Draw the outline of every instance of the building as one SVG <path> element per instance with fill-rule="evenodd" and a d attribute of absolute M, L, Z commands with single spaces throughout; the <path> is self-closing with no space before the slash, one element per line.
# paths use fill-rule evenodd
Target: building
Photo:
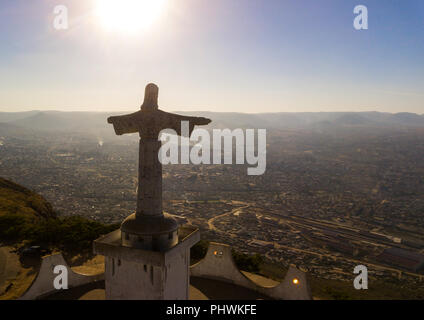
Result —
<path fill-rule="evenodd" d="M 378 256 L 378 260 L 384 263 L 391 265 L 397 266 L 406 270 L 413 272 L 419 272 L 424 270 L 424 255 L 414 252 L 398 248 L 391 248 L 383 250 L 383 253 Z"/>

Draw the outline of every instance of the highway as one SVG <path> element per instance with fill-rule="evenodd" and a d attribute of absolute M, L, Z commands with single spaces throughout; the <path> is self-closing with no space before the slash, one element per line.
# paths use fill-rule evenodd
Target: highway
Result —
<path fill-rule="evenodd" d="M 214 217 L 208 220 L 208 225 L 210 230 L 218 231 L 219 232 L 223 232 L 214 226 L 214 222 L 215 220 L 224 216 L 225 216 L 237 213 L 242 210 L 248 207 L 249 207 L 249 205 L 245 205 L 241 207 L 238 207 L 230 211 Z"/>

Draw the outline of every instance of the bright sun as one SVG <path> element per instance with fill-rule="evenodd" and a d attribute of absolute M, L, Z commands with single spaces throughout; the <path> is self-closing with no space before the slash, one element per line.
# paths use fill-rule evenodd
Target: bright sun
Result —
<path fill-rule="evenodd" d="M 134 34 L 147 29 L 157 20 L 163 11 L 165 6 L 166 0 L 96 0 L 95 13 L 100 23 L 106 30 L 129 34 Z"/>

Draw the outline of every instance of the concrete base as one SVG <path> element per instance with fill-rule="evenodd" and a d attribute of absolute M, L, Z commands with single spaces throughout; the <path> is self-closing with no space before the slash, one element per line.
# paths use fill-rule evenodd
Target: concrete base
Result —
<path fill-rule="evenodd" d="M 177 245 L 163 252 L 146 250 L 122 246 L 121 241 L 121 231 L 117 230 L 94 241 L 94 253 L 105 256 L 105 287 L 107 300 L 187 300 L 189 293 L 189 278 L 190 248 L 200 240 L 200 234 L 197 228 L 189 226 L 179 226 L 178 233 L 179 240 Z"/>

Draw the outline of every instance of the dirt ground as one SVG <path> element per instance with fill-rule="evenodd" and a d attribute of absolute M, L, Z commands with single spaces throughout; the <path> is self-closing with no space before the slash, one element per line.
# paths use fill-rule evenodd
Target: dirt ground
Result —
<path fill-rule="evenodd" d="M 0 248 L 0 300 L 15 299 L 22 295 L 31 284 L 35 277 L 37 272 L 34 268 L 29 267 L 27 268 L 22 266 L 19 260 L 19 255 L 13 252 L 14 248 L 4 246 Z"/>

